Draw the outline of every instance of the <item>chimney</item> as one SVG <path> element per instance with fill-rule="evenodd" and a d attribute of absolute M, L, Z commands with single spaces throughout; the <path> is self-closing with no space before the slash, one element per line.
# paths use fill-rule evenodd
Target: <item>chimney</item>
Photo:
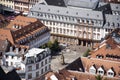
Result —
<path fill-rule="evenodd" d="M 16 48 L 16 54 L 18 54 L 18 48 Z"/>
<path fill-rule="evenodd" d="M 10 50 L 10 52 L 13 52 L 13 47 L 11 45 Z"/>

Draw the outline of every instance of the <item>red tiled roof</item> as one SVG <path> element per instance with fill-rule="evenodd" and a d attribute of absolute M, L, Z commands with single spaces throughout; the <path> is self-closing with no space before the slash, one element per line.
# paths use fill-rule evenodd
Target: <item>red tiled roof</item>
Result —
<path fill-rule="evenodd" d="M 1 40 L 5 40 L 8 39 L 13 45 L 14 43 L 13 35 L 10 29 L 0 29 L 0 38 Z"/>
<path fill-rule="evenodd" d="M 120 63 L 115 61 L 104 60 L 93 58 L 88 59 L 90 58 L 82 58 L 81 57 L 84 68 L 86 68 L 86 72 L 87 70 L 89 73 L 89 68 L 94 65 L 95 65 L 97 69 L 102 66 L 103 66 L 105 71 L 107 72 L 109 69 L 113 68 L 116 74 L 115 77 L 119 77 L 120 67 Z M 108 63 L 109 63 L 109 64 L 108 65 Z M 106 73 L 105 74 L 106 76 Z"/>
<path fill-rule="evenodd" d="M 50 77 L 50 76 L 55 75 L 56 76 L 58 80 L 72 80 L 72 78 L 75 78 L 75 80 L 96 80 L 95 76 L 96 76 L 98 75 L 94 75 L 87 73 L 82 72 L 67 70 L 60 70 L 59 73 L 53 72 L 49 72 L 44 76 L 47 77 L 46 80 L 51 80 Z M 104 76 L 103 79 L 112 80 L 120 80 L 117 78 L 109 78 Z M 58 76 L 59 76 L 59 77 L 58 78 Z"/>

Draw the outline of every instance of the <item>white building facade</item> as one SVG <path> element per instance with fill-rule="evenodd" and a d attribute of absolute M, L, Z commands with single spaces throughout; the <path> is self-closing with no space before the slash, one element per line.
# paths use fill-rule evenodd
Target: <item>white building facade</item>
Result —
<path fill-rule="evenodd" d="M 34 48 L 30 50 L 29 50 L 27 54 L 25 55 L 26 59 L 26 63 L 25 64 L 26 66 L 25 67 L 26 70 L 25 73 L 26 71 L 25 75 L 26 73 L 25 78 L 27 80 L 31 80 L 35 79 L 35 78 L 40 76 L 49 71 L 50 71 L 50 58 L 51 58 L 50 54 L 50 50 L 48 49 L 40 49 Z"/>
<path fill-rule="evenodd" d="M 97 11 L 89 9 L 73 8 L 62 7 L 47 5 L 43 5 L 38 3 L 32 8 L 28 15 L 30 17 L 34 17 L 39 19 L 47 26 L 48 26 L 51 31 L 51 39 L 58 39 L 59 42 L 63 43 L 72 44 L 76 44 L 86 46 L 91 46 L 92 44 L 93 43 L 101 40 L 107 34 L 113 30 L 114 28 L 112 24 L 114 24 L 115 27 L 120 27 L 120 26 L 117 26 L 117 24 L 120 24 L 119 19 L 117 22 L 117 18 L 111 15 L 105 15 L 104 17 L 102 11 Z M 111 18 L 114 17 L 115 19 L 111 21 L 109 18 Z M 111 25 L 107 25 L 106 21 L 107 22 L 111 23 L 109 24 Z M 120 16 L 116 16 L 119 17 L 120 17 Z"/>
<path fill-rule="evenodd" d="M 28 51 L 27 53 L 23 55 L 17 54 L 14 52 L 7 52 L 4 56 L 2 60 L 4 64 L 2 64 L 3 66 L 12 67 L 19 69 L 19 71 L 17 71 L 19 75 L 20 75 L 22 79 L 28 80 L 32 80 L 42 75 L 48 71 L 52 70 L 51 69 L 50 66 L 50 62 L 51 58 L 50 53 L 51 53 L 49 49 L 45 48 L 47 49 L 43 49 L 33 48 L 29 50 Z M 22 75 L 23 74 L 25 75 Z"/>

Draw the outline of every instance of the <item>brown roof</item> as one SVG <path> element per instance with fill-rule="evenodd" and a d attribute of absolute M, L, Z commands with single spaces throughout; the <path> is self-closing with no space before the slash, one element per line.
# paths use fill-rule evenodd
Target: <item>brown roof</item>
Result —
<path fill-rule="evenodd" d="M 3 40 L 7 40 L 5 39 L 9 40 L 13 45 L 14 43 L 13 35 L 10 29 L 7 29 L 3 28 L 5 29 L 0 29 L 0 39 Z"/>
<path fill-rule="evenodd" d="M 37 19 L 33 18 L 26 17 L 22 16 L 17 16 L 6 28 L 0 29 L 0 40 L 5 40 L 7 39 L 12 45 L 13 46 L 22 48 L 26 47 L 24 48 L 27 49 L 29 48 L 29 46 L 25 46 L 25 44 L 30 42 L 31 40 L 35 40 L 36 38 L 37 37 L 38 37 L 43 34 L 50 31 L 49 30 L 49 29 Z M 20 41 L 23 41 L 26 37 L 27 39 L 23 44 L 23 42 L 21 43 Z M 40 31 L 42 32 L 38 35 L 35 35 L 35 34 L 40 32 Z M 29 37 L 32 36 L 32 38 L 28 40 L 28 37 Z M 19 25 L 19 29 L 18 27 Z M 33 36 L 34 35 L 36 36 Z"/>
<path fill-rule="evenodd" d="M 37 19 L 28 17 L 21 16 L 18 16 L 14 19 L 16 20 L 14 20 L 6 27 L 8 28 L 17 30 L 14 28 L 13 27 L 14 25 L 24 27 L 28 25 L 37 21 Z"/>
<path fill-rule="evenodd" d="M 55 75 L 58 80 L 72 80 L 73 77 L 75 80 L 96 80 L 95 76 L 96 76 L 98 75 L 94 75 L 87 73 L 82 72 L 67 70 L 60 70 L 59 73 L 55 72 L 49 72 L 45 75 L 46 79 L 47 80 L 51 80 L 50 77 L 50 76 Z M 104 80 L 106 78 L 108 80 L 120 80 L 117 78 L 109 78 L 104 76 L 103 79 Z"/>
<path fill-rule="evenodd" d="M 119 77 L 120 72 L 119 74 L 120 70 L 120 62 L 112 61 L 107 60 L 103 60 L 95 58 L 82 58 L 81 57 L 84 68 L 86 68 L 86 71 L 89 71 L 89 68 L 94 65 L 95 65 L 97 69 L 101 67 L 102 65 L 104 68 L 105 72 L 106 72 L 110 69 L 113 68 L 114 72 L 116 73 L 115 77 Z M 106 73 L 104 74 L 106 75 Z M 108 65 L 108 63 L 109 63 L 109 64 Z"/>
<path fill-rule="evenodd" d="M 90 52 L 91 56 L 91 57 L 95 58 L 99 55 L 103 56 L 102 60 L 103 59 L 109 59 L 105 56 L 108 55 L 112 55 L 113 56 L 120 57 L 120 45 L 114 41 L 114 39 L 110 37 L 110 38 L 107 39 L 107 40 L 100 44 L 99 45 L 97 48 Z M 110 60 L 120 61 L 120 59 L 118 58 L 111 59 L 110 57 Z"/>

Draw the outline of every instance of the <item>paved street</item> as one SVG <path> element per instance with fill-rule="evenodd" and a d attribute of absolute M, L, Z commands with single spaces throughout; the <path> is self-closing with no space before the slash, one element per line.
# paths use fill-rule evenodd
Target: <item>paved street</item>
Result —
<path fill-rule="evenodd" d="M 54 71 L 56 71 L 62 69 L 69 64 L 79 57 L 83 55 L 83 54 L 88 48 L 88 47 L 74 46 L 70 46 L 66 48 L 59 53 L 59 55 L 55 56 L 52 57 L 51 65 L 51 69 Z M 62 51 L 65 59 L 65 61 L 66 65 L 62 65 L 61 62 L 62 61 L 61 57 Z"/>

